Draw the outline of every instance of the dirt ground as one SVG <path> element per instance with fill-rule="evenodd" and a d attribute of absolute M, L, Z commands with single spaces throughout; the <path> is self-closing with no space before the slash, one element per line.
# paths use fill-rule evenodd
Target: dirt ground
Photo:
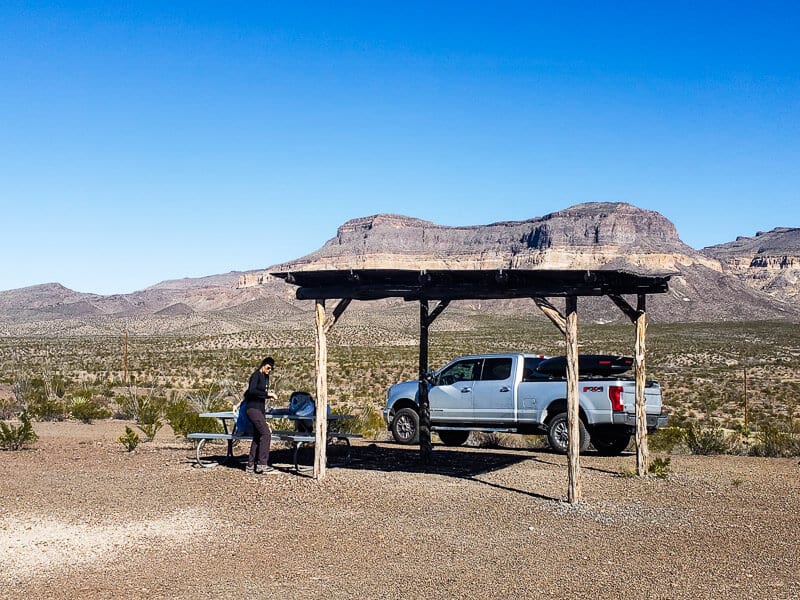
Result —
<path fill-rule="evenodd" d="M 241 465 L 195 468 L 192 447 L 172 440 L 167 430 L 129 455 L 115 440 L 124 430 L 125 422 L 109 421 L 88 425 L 72 422 L 35 424 L 40 439 L 31 450 L 0 453 L 0 597 L 5 598 L 569 598 L 799 598 L 800 590 L 800 466 L 797 459 L 673 456 L 668 479 L 625 477 L 622 472 L 635 470 L 634 455 L 610 458 L 589 454 L 581 458 L 583 502 L 566 505 L 567 473 L 565 458 L 546 451 L 435 447 L 433 466 L 421 470 L 417 450 L 385 442 L 355 444 L 351 466 L 330 469 L 322 483 L 289 470 L 289 451 L 277 449 L 272 454 L 280 473 L 270 476 L 245 475 Z"/>

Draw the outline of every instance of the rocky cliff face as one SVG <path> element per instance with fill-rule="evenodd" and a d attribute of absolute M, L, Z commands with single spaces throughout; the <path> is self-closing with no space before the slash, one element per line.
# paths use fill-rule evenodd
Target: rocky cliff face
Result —
<path fill-rule="evenodd" d="M 726 272 L 735 275 L 751 288 L 766 292 L 773 296 L 800 305 L 800 228 L 777 228 L 767 232 L 759 232 L 753 237 L 739 237 L 735 241 L 703 249 L 702 253 L 719 261 Z"/>
<path fill-rule="evenodd" d="M 658 213 L 619 203 L 593 203 L 579 205 L 542 217 L 520 222 L 500 222 L 482 226 L 448 227 L 417 219 L 395 215 L 376 215 L 349 221 L 338 229 L 336 237 L 328 241 L 320 250 L 290 263 L 274 266 L 273 270 L 376 268 L 421 269 L 574 269 L 631 268 L 640 271 L 675 271 L 681 266 L 698 264 L 721 272 L 720 263 L 695 251 L 680 241 L 673 224 Z"/>

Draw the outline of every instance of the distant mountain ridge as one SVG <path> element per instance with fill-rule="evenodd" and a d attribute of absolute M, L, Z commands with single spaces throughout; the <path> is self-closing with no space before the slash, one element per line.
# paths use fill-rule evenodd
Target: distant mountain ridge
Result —
<path fill-rule="evenodd" d="M 681 241 L 674 225 L 661 214 L 623 203 L 587 203 L 528 220 L 459 227 L 449 227 L 401 215 L 379 214 L 347 221 L 317 252 L 266 269 L 165 281 L 133 293 L 106 296 L 76 292 L 54 283 L 0 292 L 0 335 L 78 335 L 117 332 L 122 321 L 136 333 L 218 333 L 253 330 L 276 324 L 297 323 L 313 306 L 294 299 L 294 287 L 268 275 L 272 272 L 311 269 L 353 268 L 614 269 L 673 273 L 668 294 L 652 295 L 648 309 L 656 321 L 800 319 L 800 296 L 798 292 L 798 266 L 800 262 L 800 229 L 783 228 L 696 251 Z M 582 318 L 598 321 L 622 319 L 618 310 L 608 308 L 606 299 L 582 299 Z M 464 305 L 464 310 L 530 314 L 530 301 L 498 301 Z M 365 303 L 359 314 L 367 315 L 396 310 L 390 302 Z"/>
<path fill-rule="evenodd" d="M 352 220 L 339 227 L 337 235 L 312 254 L 272 268 L 276 270 L 301 270 L 307 268 L 428 268 L 525 269 L 536 268 L 593 269 L 615 267 L 625 264 L 632 268 L 655 271 L 676 270 L 676 263 L 696 263 L 718 268 L 718 264 L 695 251 L 681 241 L 673 224 L 657 212 L 640 209 L 626 203 L 590 203 L 579 205 L 535 219 L 473 226 L 449 227 L 398 215 L 376 215 Z"/>
<path fill-rule="evenodd" d="M 792 228 L 780 227 L 767 232 L 757 232 L 754 237 L 738 237 L 735 241 L 704 248 L 703 253 L 714 258 L 720 262 L 725 270 L 743 280 L 748 286 L 787 300 L 795 304 L 800 304 L 800 228 Z"/>

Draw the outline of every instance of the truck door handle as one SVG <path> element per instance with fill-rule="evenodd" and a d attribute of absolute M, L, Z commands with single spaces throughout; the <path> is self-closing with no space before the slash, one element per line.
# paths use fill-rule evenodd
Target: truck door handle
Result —
<path fill-rule="evenodd" d="M 463 387 L 465 388 L 461 388 L 461 393 L 467 393 L 471 392 L 471 388 L 469 387 Z"/>
<path fill-rule="evenodd" d="M 500 392 L 509 392 L 510 390 L 510 388 L 506 386 L 504 386 L 499 389 Z"/>

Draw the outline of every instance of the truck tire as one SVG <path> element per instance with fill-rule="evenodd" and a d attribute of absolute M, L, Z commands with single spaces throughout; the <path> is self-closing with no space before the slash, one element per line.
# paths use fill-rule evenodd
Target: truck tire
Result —
<path fill-rule="evenodd" d="M 391 425 L 391 432 L 396 442 L 400 444 L 412 444 L 419 443 L 419 415 L 414 409 L 406 407 L 399 410 L 395 415 Z"/>
<path fill-rule="evenodd" d="M 557 414 L 549 421 L 547 437 L 551 449 L 560 454 L 568 454 L 569 433 L 567 412 Z M 585 453 L 589 446 L 590 438 L 587 430 L 583 421 L 579 419 L 579 453 Z"/>
<path fill-rule="evenodd" d="M 444 430 L 436 432 L 445 446 L 461 446 L 468 438 L 471 431 L 464 430 Z"/>
<path fill-rule="evenodd" d="M 615 427 L 598 427 L 591 432 L 591 443 L 600 455 L 609 456 L 615 456 L 619 455 L 626 449 L 630 442 L 631 438 L 631 434 L 626 430 Z"/>

